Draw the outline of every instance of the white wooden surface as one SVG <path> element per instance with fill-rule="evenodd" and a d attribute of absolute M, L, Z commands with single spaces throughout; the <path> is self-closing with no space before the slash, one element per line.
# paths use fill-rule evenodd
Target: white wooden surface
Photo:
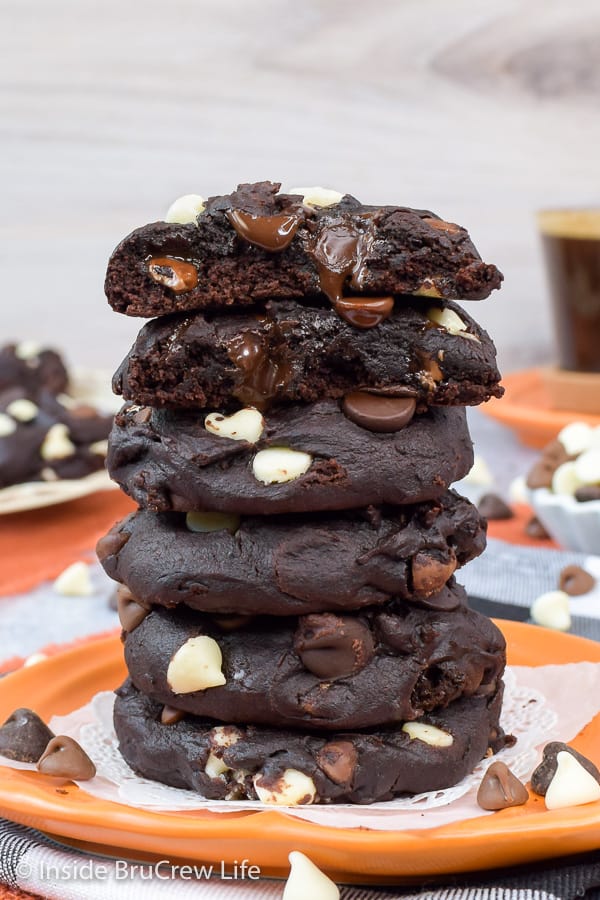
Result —
<path fill-rule="evenodd" d="M 185 192 L 221 193 L 242 181 L 269 178 L 291 185 L 319 183 L 351 192 L 368 202 L 390 202 L 427 207 L 469 228 L 483 256 L 499 265 L 507 277 L 502 293 L 469 309 L 495 337 L 505 370 L 553 358 L 552 335 L 543 270 L 533 217 L 536 207 L 600 202 L 600 2 L 585 0 L 325 0 L 0 0 L 0 216 L 1 338 L 35 338 L 64 347 L 73 363 L 116 367 L 141 323 L 111 313 L 101 291 L 106 260 L 115 243 L 133 227 L 161 217 L 172 199 Z"/>

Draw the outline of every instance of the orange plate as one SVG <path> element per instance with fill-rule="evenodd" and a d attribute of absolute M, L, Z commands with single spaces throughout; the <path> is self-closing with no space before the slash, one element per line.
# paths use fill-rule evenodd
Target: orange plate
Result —
<path fill-rule="evenodd" d="M 523 443 L 531 447 L 539 448 L 550 442 L 565 425 L 574 420 L 583 421 L 593 426 L 600 425 L 600 415 L 595 415 L 552 408 L 549 394 L 538 369 L 532 369 L 513 373 L 503 378 L 502 383 L 505 388 L 505 395 L 500 400 L 492 399 L 480 407 L 481 411 L 514 430 Z"/>
<path fill-rule="evenodd" d="M 391 832 L 332 828 L 309 823 L 277 811 L 227 813 L 154 813 L 95 799 L 76 786 L 60 784 L 37 773 L 0 767 L 0 815 L 55 835 L 69 843 L 92 845 L 118 857 L 143 858 L 232 865 L 235 860 L 249 859 L 265 875 L 281 875 L 288 872 L 287 853 L 292 849 L 302 850 L 338 881 L 380 883 L 500 867 L 587 851 L 600 847 L 600 806 L 596 804 L 552 811 L 546 810 L 542 799 L 533 797 L 522 807 L 438 828 Z M 0 722 L 19 706 L 33 706 L 46 721 L 54 714 L 63 714 L 87 702 L 96 692 L 114 688 L 125 677 L 121 643 L 114 636 L 87 646 L 81 646 L 0 680 Z M 551 662 L 600 661 L 600 644 L 533 626 L 505 621 L 498 623 L 507 638 L 510 663 L 537 666 Z M 600 714 L 575 739 L 574 746 L 600 765 Z"/>

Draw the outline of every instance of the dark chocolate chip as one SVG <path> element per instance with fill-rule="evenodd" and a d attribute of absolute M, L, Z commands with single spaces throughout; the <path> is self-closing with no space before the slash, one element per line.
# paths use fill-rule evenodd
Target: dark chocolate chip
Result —
<path fill-rule="evenodd" d="M 412 577 L 413 589 L 419 596 L 427 597 L 441 590 L 457 568 L 457 560 L 452 554 L 449 559 L 443 560 L 438 559 L 424 552 L 419 552 L 412 558 Z"/>
<path fill-rule="evenodd" d="M 149 613 L 149 610 L 138 601 L 133 596 L 129 589 L 122 584 L 117 591 L 117 609 L 121 625 L 124 631 L 129 633 L 139 626 Z"/>
<path fill-rule="evenodd" d="M 160 720 L 162 725 L 172 725 L 182 720 L 186 716 L 186 712 L 167 705 L 165 705 L 161 712 Z"/>
<path fill-rule="evenodd" d="M 300 658 L 304 667 L 320 678 L 325 679 L 339 678 L 355 673 L 363 668 L 372 658 L 374 650 L 373 638 L 368 627 L 357 618 L 337 616 L 329 613 L 302 616 L 299 620 L 299 625 L 294 638 L 294 647 Z"/>
<path fill-rule="evenodd" d="M 531 781 L 532 790 L 538 795 L 545 796 L 557 769 L 557 755 L 561 752 L 568 752 L 577 760 L 588 773 L 600 783 L 600 772 L 593 762 L 568 745 L 562 742 L 550 742 L 543 748 L 543 759 L 532 774 Z"/>
<path fill-rule="evenodd" d="M 499 496 L 493 493 L 489 493 L 482 496 L 478 504 L 478 510 L 483 517 L 489 520 L 502 520 L 509 519 L 514 517 L 514 513 L 510 506 Z"/>
<path fill-rule="evenodd" d="M 121 523 L 117 523 L 110 531 L 97 542 L 96 547 L 96 553 L 101 563 L 109 557 L 117 554 L 127 542 L 130 535 L 120 530 Z"/>
<path fill-rule="evenodd" d="M 529 797 L 526 787 L 510 770 L 502 761 L 495 761 L 487 770 L 480 784 L 477 795 L 477 802 L 480 807 L 486 810 L 499 810 L 525 804 Z"/>
<path fill-rule="evenodd" d="M 539 519 L 534 515 L 528 522 L 525 527 L 525 531 L 528 536 L 535 539 L 548 539 L 550 536 Z"/>
<path fill-rule="evenodd" d="M 319 750 L 316 757 L 318 765 L 335 784 L 349 784 L 352 780 L 358 758 L 358 754 L 353 744 L 347 740 L 341 740 L 328 742 Z"/>
<path fill-rule="evenodd" d="M 76 781 L 88 780 L 94 777 L 96 773 L 96 766 L 78 743 L 68 736 L 61 735 L 51 739 L 37 763 L 37 768 L 42 774 L 65 778 Z"/>
<path fill-rule="evenodd" d="M 581 567 L 576 565 L 570 565 L 563 568 L 559 575 L 559 588 L 571 596 L 576 596 L 588 593 L 596 586 L 596 579 L 588 572 Z"/>
<path fill-rule="evenodd" d="M 575 494 L 575 499 L 579 502 L 590 502 L 596 500 L 600 500 L 600 485 L 586 485 L 576 489 Z"/>
<path fill-rule="evenodd" d="M 0 754 L 6 758 L 24 762 L 34 763 L 38 761 L 54 734 L 34 711 L 27 708 L 19 708 L 13 712 L 0 728 Z"/>
<path fill-rule="evenodd" d="M 344 397 L 342 405 L 344 414 L 352 421 L 364 428 L 373 432 L 386 433 L 397 432 L 412 420 L 416 406 L 415 397 L 401 397 L 383 396 L 363 391 L 356 391 L 348 394 Z"/>

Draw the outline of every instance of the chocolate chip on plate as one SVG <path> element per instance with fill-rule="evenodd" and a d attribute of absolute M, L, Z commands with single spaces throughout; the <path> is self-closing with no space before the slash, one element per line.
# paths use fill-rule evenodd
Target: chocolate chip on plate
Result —
<path fill-rule="evenodd" d="M 588 593 L 596 586 L 596 580 L 591 574 L 581 567 L 576 565 L 568 565 L 562 569 L 559 575 L 559 588 L 571 596 L 577 596 Z"/>
<path fill-rule="evenodd" d="M 510 506 L 499 496 L 493 493 L 489 493 L 482 496 L 478 504 L 478 510 L 483 517 L 489 520 L 500 520 L 509 519 L 514 517 L 514 513 Z"/>
<path fill-rule="evenodd" d="M 532 538 L 541 540 L 548 539 L 550 536 L 543 525 L 537 517 L 538 516 L 533 516 L 528 522 L 525 527 L 525 531 L 528 536 Z"/>
<path fill-rule="evenodd" d="M 575 758 L 580 765 L 595 779 L 600 783 L 600 772 L 593 762 L 565 743 L 556 741 L 547 744 L 543 749 L 543 759 L 532 774 L 531 781 L 532 790 L 537 794 L 545 796 L 557 770 L 558 765 L 557 758 L 559 753 L 564 752 L 568 753 Z"/>
<path fill-rule="evenodd" d="M 95 765 L 80 745 L 73 739 L 67 736 L 61 735 L 51 739 L 42 755 L 37 762 L 38 771 L 43 774 L 58 777 L 63 777 L 75 781 L 89 780 L 95 776 L 96 772 Z"/>
<path fill-rule="evenodd" d="M 41 757 L 54 734 L 35 712 L 27 708 L 19 708 L 13 712 L 0 728 L 0 754 L 6 758 L 23 762 L 34 763 Z"/>
<path fill-rule="evenodd" d="M 480 784 L 477 795 L 477 802 L 480 807 L 487 810 L 498 810 L 523 805 L 527 802 L 529 795 L 525 786 L 502 761 L 495 761 L 487 770 Z"/>

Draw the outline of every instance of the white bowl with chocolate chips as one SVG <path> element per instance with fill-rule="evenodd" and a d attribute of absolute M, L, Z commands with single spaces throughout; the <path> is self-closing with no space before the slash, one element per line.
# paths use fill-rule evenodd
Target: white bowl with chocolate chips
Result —
<path fill-rule="evenodd" d="M 575 421 L 564 427 L 554 440 L 543 449 L 541 457 L 534 465 L 527 477 L 528 497 L 537 517 L 552 538 L 564 547 L 576 551 L 600 555 L 600 426 L 593 427 L 583 422 Z"/>

